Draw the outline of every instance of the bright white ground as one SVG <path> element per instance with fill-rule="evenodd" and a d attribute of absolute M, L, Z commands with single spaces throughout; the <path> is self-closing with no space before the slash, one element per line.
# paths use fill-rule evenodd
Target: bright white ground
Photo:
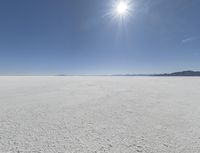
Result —
<path fill-rule="evenodd" d="M 157 77 L 0 77 L 0 152 L 8 153 L 200 153 L 200 78 L 195 78 L 175 77 L 171 78 Z"/>

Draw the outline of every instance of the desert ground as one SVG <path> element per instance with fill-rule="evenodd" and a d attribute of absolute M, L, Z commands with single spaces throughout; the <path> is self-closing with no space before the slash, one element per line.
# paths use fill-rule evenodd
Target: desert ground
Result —
<path fill-rule="evenodd" d="M 0 153 L 200 153 L 200 78 L 196 77 L 96 77 L 80 77 L 55 76 L 43 77 L 5 77 L 0 77 Z"/>

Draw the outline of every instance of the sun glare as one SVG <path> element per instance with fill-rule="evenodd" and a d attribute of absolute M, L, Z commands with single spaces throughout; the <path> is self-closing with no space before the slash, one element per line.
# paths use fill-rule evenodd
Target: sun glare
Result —
<path fill-rule="evenodd" d="M 105 15 L 111 18 L 111 21 L 120 26 L 120 27 L 123 26 L 125 27 L 129 22 L 131 18 L 132 19 L 134 11 L 135 5 L 135 4 L 134 0 L 110 0 L 110 4 L 108 12 L 107 11 Z"/>
<path fill-rule="evenodd" d="M 109 13 L 108 13 L 116 22 L 121 24 L 122 23 L 124 24 L 128 17 L 132 16 L 133 4 L 133 0 L 113 0 L 113 3 L 111 5 L 112 7 Z"/>
<path fill-rule="evenodd" d="M 116 13 L 119 15 L 126 15 L 128 11 L 128 4 L 124 1 L 119 1 L 116 5 Z"/>

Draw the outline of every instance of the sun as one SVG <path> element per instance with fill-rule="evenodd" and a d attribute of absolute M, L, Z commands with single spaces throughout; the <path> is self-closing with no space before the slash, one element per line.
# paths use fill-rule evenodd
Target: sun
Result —
<path fill-rule="evenodd" d="M 128 3 L 125 1 L 120 1 L 116 3 L 116 8 L 115 9 L 117 10 L 115 10 L 117 14 L 121 16 L 125 16 L 128 12 L 129 8 Z"/>
<path fill-rule="evenodd" d="M 115 19 L 120 21 L 121 23 L 121 21 L 126 19 L 126 18 L 132 14 L 132 0 L 116 0 L 113 4 L 112 15 Z"/>
<path fill-rule="evenodd" d="M 111 18 L 113 22 L 114 20 L 114 23 L 116 23 L 120 25 L 124 25 L 128 23 L 133 15 L 134 11 L 135 4 L 134 0 L 109 0 L 111 1 L 109 9 L 107 13 L 106 12 L 106 16 L 112 17 Z"/>

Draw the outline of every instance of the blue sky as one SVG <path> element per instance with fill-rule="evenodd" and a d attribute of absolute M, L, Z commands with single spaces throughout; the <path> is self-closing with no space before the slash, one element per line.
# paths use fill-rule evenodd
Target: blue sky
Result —
<path fill-rule="evenodd" d="M 139 73 L 156 73 L 169 72 L 183 70 L 200 70 L 200 4 L 200 0 L 131 0 L 132 8 L 131 15 L 126 17 L 122 25 L 116 20 L 114 21 L 112 16 L 107 15 L 114 0 L 18 0 L 0 0 L 0 75 L 43 75 L 66 74 L 104 74 Z"/>

